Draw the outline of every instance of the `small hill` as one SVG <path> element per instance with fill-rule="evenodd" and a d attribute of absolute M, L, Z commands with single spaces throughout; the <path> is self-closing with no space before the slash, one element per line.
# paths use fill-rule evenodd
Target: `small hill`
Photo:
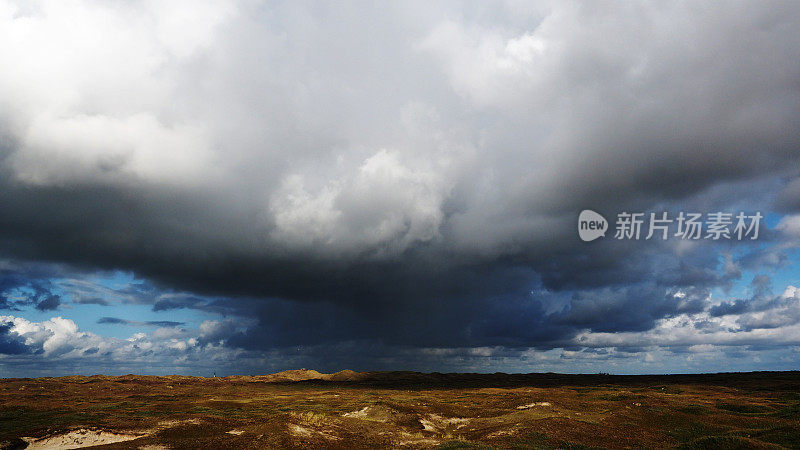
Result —
<path fill-rule="evenodd" d="M 315 370 L 303 369 L 296 369 L 292 370 L 288 370 L 268 375 L 252 377 L 259 381 L 272 382 L 290 382 L 312 380 L 326 380 L 330 378 L 330 375 L 321 373 Z"/>
<path fill-rule="evenodd" d="M 364 378 L 365 374 L 357 372 L 347 369 L 329 375 L 327 379 L 331 381 L 356 381 Z"/>

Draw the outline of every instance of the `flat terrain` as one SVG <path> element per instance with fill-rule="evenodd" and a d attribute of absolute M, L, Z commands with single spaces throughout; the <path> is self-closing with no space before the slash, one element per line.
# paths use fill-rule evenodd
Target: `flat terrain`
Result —
<path fill-rule="evenodd" d="M 0 448 L 74 448 L 101 444 L 105 448 L 274 448 L 297 447 L 345 448 L 383 447 L 438 448 L 646 448 L 680 447 L 691 448 L 800 448 L 800 372 L 657 376 L 456 374 L 424 374 L 407 372 L 339 373 L 331 375 L 301 370 L 256 377 L 203 378 L 199 377 L 103 376 L 0 380 Z"/>

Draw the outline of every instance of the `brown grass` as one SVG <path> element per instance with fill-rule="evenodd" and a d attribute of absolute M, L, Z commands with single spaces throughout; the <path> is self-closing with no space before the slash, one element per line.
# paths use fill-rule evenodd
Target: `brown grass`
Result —
<path fill-rule="evenodd" d="M 442 448 L 800 448 L 800 372 L 697 375 L 691 376 L 631 376 L 532 374 L 527 375 L 425 374 L 407 372 L 373 373 L 342 372 L 331 375 L 302 370 L 257 377 L 202 378 L 198 377 L 103 376 L 0 380 L 0 448 L 22 445 L 21 440 L 58 436 L 74 430 L 143 435 L 136 440 L 103 446 L 110 449 L 155 446 L 162 448 L 283 448 L 288 447 L 355 448 L 375 447 Z"/>

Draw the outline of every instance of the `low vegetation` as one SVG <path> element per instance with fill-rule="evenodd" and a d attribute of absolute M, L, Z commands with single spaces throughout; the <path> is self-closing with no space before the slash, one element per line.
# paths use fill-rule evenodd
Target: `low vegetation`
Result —
<path fill-rule="evenodd" d="M 553 449 L 628 448 L 800 448 L 800 372 L 660 376 L 455 374 L 424 374 L 408 372 L 390 372 L 321 374 L 315 371 L 299 370 L 264 376 L 211 378 L 194 377 L 104 376 L 0 380 L 0 448 L 74 448 L 100 445 L 104 448 L 282 448 L 291 447 L 342 448 L 388 447 L 395 448 L 534 448 Z"/>

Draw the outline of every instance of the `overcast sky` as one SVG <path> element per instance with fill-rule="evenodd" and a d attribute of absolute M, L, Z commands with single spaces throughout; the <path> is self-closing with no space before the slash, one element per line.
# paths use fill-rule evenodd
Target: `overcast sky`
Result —
<path fill-rule="evenodd" d="M 800 91 L 800 5 L 796 2 L 345 2 L 0 0 L 0 376 L 141 373 L 262 373 L 304 366 L 315 369 L 646 373 L 797 369 L 800 358 Z M 758 239 L 680 239 L 671 229 L 669 239 L 616 239 L 614 227 L 621 212 L 728 214 L 764 215 Z M 584 208 L 606 216 L 611 231 L 593 243 L 579 240 L 576 220 Z"/>

